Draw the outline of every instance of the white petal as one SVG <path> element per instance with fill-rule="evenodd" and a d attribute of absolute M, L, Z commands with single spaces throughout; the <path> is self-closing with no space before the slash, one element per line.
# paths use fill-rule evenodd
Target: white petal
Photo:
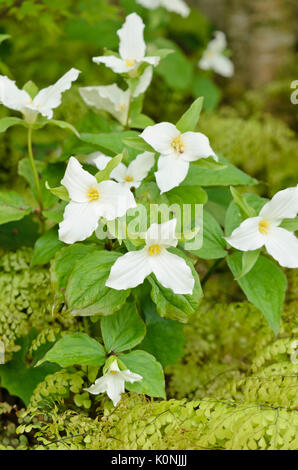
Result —
<path fill-rule="evenodd" d="M 96 152 L 94 152 L 86 156 L 85 162 L 91 165 L 97 166 L 96 167 L 97 169 L 101 171 L 105 169 L 108 163 L 111 161 L 112 157 L 107 156 L 102 153 L 98 151 Z"/>
<path fill-rule="evenodd" d="M 140 154 L 132 161 L 128 167 L 127 171 L 127 175 L 132 177 L 134 182 L 140 182 L 147 177 L 148 174 L 152 167 L 154 166 L 155 160 L 154 156 L 155 154 L 151 152 L 143 152 L 145 153 Z"/>
<path fill-rule="evenodd" d="M 153 66 L 157 66 L 158 65 L 160 61 L 160 57 L 156 56 L 147 56 L 143 58 L 142 61 L 147 63 Z"/>
<path fill-rule="evenodd" d="M 267 203 L 263 207 L 260 213 L 260 216 L 271 221 L 275 221 L 279 222 L 285 218 L 293 218 L 297 216 L 298 210 L 298 186 L 296 186 L 280 191 L 274 195 L 272 199 Z"/>
<path fill-rule="evenodd" d="M 233 247 L 242 251 L 246 251 L 255 250 L 261 248 L 264 244 L 266 235 L 261 234 L 259 230 L 259 222 L 263 219 L 260 217 L 253 217 L 247 219 L 241 223 L 239 227 L 232 232 L 231 236 L 226 238 L 227 242 Z"/>
<path fill-rule="evenodd" d="M 146 68 L 144 72 L 139 79 L 139 82 L 136 87 L 134 91 L 132 96 L 135 97 L 137 97 L 145 92 L 149 86 L 152 80 L 153 72 L 153 68 L 150 66 Z"/>
<path fill-rule="evenodd" d="M 171 145 L 172 141 L 177 137 L 181 135 L 177 128 L 172 123 L 163 122 L 152 126 L 149 126 L 144 130 L 140 136 L 159 153 L 166 155 L 173 153 L 173 149 Z"/>
<path fill-rule="evenodd" d="M 216 31 L 215 34 L 215 38 L 210 41 L 208 45 L 207 50 L 210 50 L 217 53 L 222 52 L 227 46 L 226 34 L 220 31 Z"/>
<path fill-rule="evenodd" d="M 298 240 L 294 234 L 282 228 L 278 227 L 272 227 L 266 238 L 266 241 L 265 245 L 268 252 L 272 257 L 278 261 L 281 266 L 289 268 L 298 268 Z"/>
<path fill-rule="evenodd" d="M 111 374 L 107 374 L 107 394 L 109 398 L 113 401 L 114 406 L 116 406 L 121 399 L 121 394 L 125 392 L 124 380 L 120 373 L 117 373 L 113 375 Z"/>
<path fill-rule="evenodd" d="M 127 369 L 126 370 L 122 370 L 120 373 L 123 378 L 125 381 L 126 382 L 134 383 L 134 382 L 142 380 L 143 378 L 141 375 L 134 373 Z"/>
<path fill-rule="evenodd" d="M 212 60 L 211 65 L 212 69 L 217 73 L 225 77 L 229 77 L 233 76 L 234 72 L 234 65 L 232 61 L 227 57 L 221 54 L 216 54 Z"/>
<path fill-rule="evenodd" d="M 114 179 L 118 182 L 121 183 L 125 182 L 125 178 L 127 175 L 127 169 L 126 165 L 121 162 L 111 173 L 110 177 Z"/>
<path fill-rule="evenodd" d="M 182 135 L 182 139 L 184 146 L 184 152 L 182 155 L 183 159 L 190 161 L 194 161 L 200 158 L 207 158 L 211 156 L 217 160 L 217 158 L 213 150 L 210 145 L 208 137 L 201 133 L 197 132 L 187 132 Z"/>
<path fill-rule="evenodd" d="M 15 110 L 20 111 L 27 105 L 31 103 L 31 99 L 29 95 L 26 91 L 20 89 L 16 86 L 15 82 L 9 79 L 8 77 L 0 75 L 0 103 L 9 108 Z"/>
<path fill-rule="evenodd" d="M 109 113 L 121 122 L 123 125 L 126 124 L 129 110 L 130 92 L 129 90 L 124 91 L 115 84 L 106 86 L 86 87 L 79 89 L 80 94 L 83 99 L 88 106 L 92 106 L 99 110 L 103 110 Z"/>
<path fill-rule="evenodd" d="M 118 372 L 120 371 L 117 360 L 115 360 L 110 364 L 109 369 L 109 371 L 118 371 Z"/>
<path fill-rule="evenodd" d="M 85 390 L 92 394 L 96 395 L 101 393 L 105 393 L 107 390 L 107 385 L 106 376 L 103 376 L 95 380 L 95 383 L 88 388 L 83 389 Z"/>
<path fill-rule="evenodd" d="M 136 0 L 137 2 L 138 3 L 144 7 L 150 9 L 154 9 L 160 6 L 160 0 Z"/>
<path fill-rule="evenodd" d="M 100 211 L 100 215 L 108 220 L 113 220 L 118 217 L 122 217 L 126 213 L 128 209 L 136 207 L 136 203 L 133 195 L 131 191 L 126 187 L 118 183 L 111 181 L 104 181 L 98 184 L 99 192 L 100 196 L 98 202 L 98 206 Z"/>
<path fill-rule="evenodd" d="M 122 74 L 128 72 L 131 68 L 127 66 L 123 60 L 117 57 L 113 56 L 101 56 L 97 57 L 93 57 L 92 61 L 98 64 L 101 63 L 105 65 L 116 73 Z"/>
<path fill-rule="evenodd" d="M 107 286 L 117 290 L 124 290 L 129 288 L 133 288 L 143 283 L 144 279 L 152 272 L 148 258 L 147 249 L 145 248 L 138 251 L 131 251 L 118 258 L 112 267 L 109 277 L 106 283 Z"/>
<path fill-rule="evenodd" d="M 167 192 L 177 186 L 186 178 L 189 168 L 189 163 L 180 157 L 176 155 L 172 154 L 173 155 L 160 156 L 158 162 L 158 170 L 155 174 L 157 184 L 161 191 L 161 193 Z"/>
<path fill-rule="evenodd" d="M 145 234 L 146 245 L 159 244 L 166 247 L 173 246 L 177 246 L 178 241 L 175 233 L 177 221 L 176 219 L 172 219 L 162 224 L 152 224 Z"/>
<path fill-rule="evenodd" d="M 163 6 L 169 11 L 174 12 L 181 15 L 181 16 L 186 17 L 188 16 L 190 12 L 190 8 L 188 6 L 184 1 L 185 0 L 161 0 L 160 2 L 162 7 Z"/>
<path fill-rule="evenodd" d="M 204 53 L 201 59 L 198 63 L 198 66 L 203 70 L 210 70 L 212 67 L 212 61 L 208 58 L 206 54 Z"/>
<path fill-rule="evenodd" d="M 97 182 L 95 177 L 82 168 L 82 166 L 75 157 L 70 157 L 66 170 L 65 174 L 62 180 L 61 179 L 61 184 L 65 186 L 68 191 L 71 200 L 78 202 L 88 202 L 88 193 L 91 187 L 97 186 Z"/>
<path fill-rule="evenodd" d="M 192 294 L 194 283 L 194 279 L 190 268 L 182 257 L 176 255 L 168 252 L 167 250 L 162 250 L 161 254 L 153 256 L 150 256 L 150 262 L 152 270 L 159 282 L 165 287 L 173 290 L 174 293 L 179 294 Z"/>
<path fill-rule="evenodd" d="M 65 91 L 71 88 L 72 81 L 75 81 L 80 73 L 81 72 L 73 67 L 54 84 L 46 88 L 41 90 L 35 97 L 33 101 L 33 105 L 42 115 L 47 117 L 51 119 L 53 115 L 53 109 L 57 107 L 61 104 L 62 94 Z"/>
<path fill-rule="evenodd" d="M 141 61 L 145 55 L 146 47 L 143 35 L 144 28 L 144 24 L 141 18 L 136 13 L 132 13 L 126 17 L 125 22 L 122 27 L 117 33 L 120 39 L 119 52 L 122 59 Z"/>
<path fill-rule="evenodd" d="M 65 243 L 70 244 L 87 239 L 97 228 L 99 217 L 96 202 L 92 202 L 80 203 L 71 201 L 65 208 L 63 221 L 59 225 L 59 239 Z"/>

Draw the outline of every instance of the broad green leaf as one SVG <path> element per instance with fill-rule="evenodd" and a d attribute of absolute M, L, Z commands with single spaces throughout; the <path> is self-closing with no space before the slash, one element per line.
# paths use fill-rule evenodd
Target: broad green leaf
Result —
<path fill-rule="evenodd" d="M 123 140 L 130 137 L 135 137 L 139 134 L 134 131 L 125 131 L 123 132 L 115 132 L 95 134 L 85 133 L 81 133 L 80 137 L 82 141 L 97 145 L 104 151 L 113 152 L 114 154 L 118 154 L 122 153 L 124 145 Z"/>
<path fill-rule="evenodd" d="M 154 121 L 148 116 L 144 114 L 140 113 L 139 115 L 133 116 L 129 119 L 129 125 L 131 128 L 140 129 L 142 130 L 149 126 L 150 126 L 154 125 Z"/>
<path fill-rule="evenodd" d="M 195 185 L 206 186 L 215 186 L 248 185 L 252 185 L 257 184 L 257 180 L 251 177 L 240 170 L 230 163 L 228 160 L 221 156 L 218 156 L 219 162 L 227 167 L 219 171 L 214 169 L 205 168 L 198 166 L 195 164 L 191 164 L 189 170 L 188 174 L 186 178 L 181 184 L 183 186 Z"/>
<path fill-rule="evenodd" d="M 4 41 L 10 38 L 11 36 L 8 34 L 0 34 L 0 44 Z"/>
<path fill-rule="evenodd" d="M 237 280 L 237 281 L 249 273 L 254 266 L 257 261 L 261 251 L 259 248 L 258 250 L 243 252 L 242 257 L 242 270 L 240 274 L 234 279 Z"/>
<path fill-rule="evenodd" d="M 49 262 L 53 257 L 58 250 L 64 246 L 64 243 L 58 239 L 57 227 L 54 227 L 48 231 L 39 238 L 36 242 L 34 248 L 33 254 L 33 258 L 31 262 L 31 266 L 39 265 L 43 265 Z"/>
<path fill-rule="evenodd" d="M 209 158 L 200 158 L 200 159 L 193 162 L 192 163 L 198 167 L 217 171 L 222 170 L 227 168 L 227 165 L 219 162 L 217 161 L 212 157 L 207 157 Z"/>
<path fill-rule="evenodd" d="M 56 205 L 48 209 L 43 211 L 42 213 L 44 217 L 54 222 L 58 223 L 62 222 L 63 218 L 64 211 L 66 206 L 66 201 L 59 201 Z"/>
<path fill-rule="evenodd" d="M 74 126 L 67 122 L 60 120 L 55 120 L 51 119 L 46 122 L 46 124 L 51 125 L 64 129 L 68 130 L 75 134 L 78 138 L 80 138 L 80 134 L 79 133 Z"/>
<path fill-rule="evenodd" d="M 104 170 L 97 172 L 95 175 L 96 178 L 98 183 L 102 181 L 110 179 L 110 175 L 114 168 L 115 168 L 119 165 L 122 160 L 123 156 L 123 154 L 120 154 L 112 158 L 112 160 L 110 160 Z"/>
<path fill-rule="evenodd" d="M 274 262 L 261 255 L 250 272 L 237 281 L 250 302 L 256 306 L 264 315 L 274 333 L 277 334 L 279 329 L 280 319 L 287 286 L 286 276 Z M 237 277 L 241 274 L 242 266 L 242 254 L 238 252 L 227 257 L 228 264 L 234 276 Z"/>
<path fill-rule="evenodd" d="M 206 203 L 208 199 L 206 192 L 199 186 L 192 185 L 194 186 L 178 186 L 167 192 L 166 195 L 171 205 L 172 204 L 179 204 L 182 208 L 184 204 L 202 204 L 202 205 Z"/>
<path fill-rule="evenodd" d="M 60 199 L 64 201 L 70 201 L 70 198 L 67 190 L 65 186 L 61 186 L 53 188 L 52 189 L 49 185 L 47 181 L 45 184 L 45 186 L 52 194 L 56 196 Z"/>
<path fill-rule="evenodd" d="M 120 354 L 118 357 L 125 365 L 129 370 L 142 376 L 142 381 L 132 383 L 126 382 L 125 387 L 127 390 L 148 395 L 154 397 L 166 398 L 165 391 L 165 383 L 163 370 L 161 364 L 150 354 L 144 351 L 138 350 L 125 354 Z"/>
<path fill-rule="evenodd" d="M 25 205 L 21 197 L 17 192 L 13 191 L 0 191 L 0 224 L 5 224 L 9 222 L 14 221 L 20 220 L 31 212 L 31 208 Z"/>
<path fill-rule="evenodd" d="M 102 315 L 100 316 L 110 315 L 119 310 L 129 295 L 130 290 L 117 290 L 109 288 L 105 284 L 108 278 L 112 266 L 121 254 L 116 252 L 111 252 L 103 251 L 96 251 L 77 262 L 72 272 L 68 281 L 65 295 L 68 307 L 71 311 L 72 315 L 81 316 Z"/>
<path fill-rule="evenodd" d="M 44 208 L 48 208 L 56 202 L 56 200 L 53 196 L 48 190 L 45 184 L 46 180 L 43 175 L 46 177 L 47 168 L 45 163 L 41 161 L 37 160 L 35 164 L 39 177 L 43 203 Z M 36 200 L 38 201 L 38 195 L 35 178 L 32 169 L 30 161 L 28 158 L 23 158 L 25 159 L 20 160 L 18 166 L 18 174 L 25 178 L 28 183 L 33 194 Z"/>
<path fill-rule="evenodd" d="M 179 322 L 168 319 L 163 319 L 157 314 L 155 305 L 148 297 L 142 305 L 145 317 L 147 333 L 144 339 L 139 346 L 139 349 L 146 351 L 155 356 L 157 360 L 161 363 L 164 368 L 167 365 L 176 364 L 179 358 L 181 358 L 184 354 L 184 347 L 186 342 L 183 325 Z"/>
<path fill-rule="evenodd" d="M 18 343 L 22 347 L 19 351 L 13 354 L 13 358 L 8 362 L 0 366 L 0 376 L 1 386 L 6 389 L 7 389 L 11 396 L 16 396 L 20 397 L 27 407 L 28 406 L 31 396 L 37 385 L 44 380 L 47 375 L 55 373 L 60 369 L 58 365 L 54 364 L 44 364 L 37 367 L 29 366 L 26 361 L 26 355 L 32 340 L 37 335 L 32 330 L 29 334 L 21 338 Z"/>
<path fill-rule="evenodd" d="M 197 125 L 199 120 L 200 115 L 203 105 L 203 101 L 204 101 L 203 97 L 199 97 L 196 101 L 194 101 L 190 107 L 183 115 L 179 120 L 176 125 L 177 129 L 182 133 L 184 133 L 190 131 L 195 131 Z"/>
<path fill-rule="evenodd" d="M 173 52 L 165 57 L 159 64 L 156 68 L 156 73 L 162 77 L 170 88 L 177 90 L 185 91 L 189 89 L 192 80 L 193 74 L 193 65 L 188 59 L 179 47 L 172 41 L 162 38 L 160 38 L 154 42 L 160 47 L 167 49 L 173 50 Z"/>
<path fill-rule="evenodd" d="M 145 152 L 143 151 L 155 152 L 155 150 L 146 142 L 140 137 L 136 135 L 137 136 L 131 137 L 123 137 L 122 140 L 123 144 L 128 145 L 126 146 Z"/>
<path fill-rule="evenodd" d="M 145 325 L 138 313 L 135 303 L 125 303 L 121 310 L 107 317 L 103 317 L 101 320 L 101 327 L 102 335 L 107 352 L 116 352 L 116 353 L 131 349 L 141 342 L 145 335 L 146 331 Z"/>
<path fill-rule="evenodd" d="M 298 229 L 298 217 L 290 219 L 284 219 L 280 225 L 280 227 L 281 227 L 289 231 L 297 231 Z"/>
<path fill-rule="evenodd" d="M 23 86 L 23 90 L 27 92 L 32 99 L 37 95 L 38 91 L 39 91 L 37 86 L 34 82 L 30 80 Z"/>
<path fill-rule="evenodd" d="M 195 282 L 193 293 L 189 295 L 176 294 L 170 289 L 163 287 L 152 273 L 148 278 L 152 288 L 151 293 L 151 297 L 156 306 L 157 311 L 160 316 L 181 322 L 186 323 L 189 319 L 198 309 L 200 301 L 203 295 L 198 274 L 189 260 L 180 250 L 172 248 L 168 250 L 175 254 L 178 254 L 183 257 L 191 269 Z"/>
<path fill-rule="evenodd" d="M 215 110 L 220 100 L 222 93 L 220 88 L 214 84 L 212 80 L 201 75 L 199 76 L 195 76 L 192 85 L 192 92 L 194 97 L 198 97 L 202 96 L 204 99 L 204 111 L 211 111 Z"/>
<path fill-rule="evenodd" d="M 55 344 L 36 365 L 39 365 L 47 361 L 56 363 L 63 367 L 68 367 L 73 365 L 96 366 L 102 366 L 106 359 L 106 354 L 102 345 L 95 340 L 84 333 L 73 333 L 75 334 L 66 335 L 59 339 Z"/>
<path fill-rule="evenodd" d="M 203 244 L 201 248 L 197 250 L 189 250 L 194 254 L 203 259 L 216 259 L 223 258 L 227 255 L 227 251 L 225 249 L 226 245 L 223 232 L 220 226 L 216 220 L 208 211 L 204 209 L 203 214 Z"/>
<path fill-rule="evenodd" d="M 96 245 L 88 245 L 80 243 L 76 243 L 76 244 L 62 248 L 56 255 L 51 264 L 50 273 L 51 277 L 51 281 L 56 289 L 61 291 L 66 288 L 67 281 L 71 273 L 76 262 L 80 260 L 97 249 Z"/>
<path fill-rule="evenodd" d="M 16 125 L 21 125 L 25 126 L 24 120 L 20 118 L 16 117 L 5 117 L 1 119 L 0 120 L 0 133 L 3 132 L 5 132 L 8 128 L 13 126 Z"/>
<path fill-rule="evenodd" d="M 245 218 L 255 217 L 257 215 L 255 209 L 249 205 L 244 195 L 240 194 L 235 188 L 231 187 L 230 186 L 230 190 L 234 200 L 237 205 L 238 205 L 243 216 Z"/>

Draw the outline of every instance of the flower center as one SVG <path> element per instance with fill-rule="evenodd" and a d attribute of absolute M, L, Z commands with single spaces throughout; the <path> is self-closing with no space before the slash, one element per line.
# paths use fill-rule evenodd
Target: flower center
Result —
<path fill-rule="evenodd" d="M 157 244 L 153 244 L 155 245 L 151 245 L 148 250 L 149 251 L 149 255 L 152 256 L 159 255 L 161 252 L 161 247 Z"/>
<path fill-rule="evenodd" d="M 270 224 L 268 220 L 264 219 L 259 222 L 259 231 L 260 233 L 265 235 L 268 234 L 269 230 L 269 228 Z"/>
<path fill-rule="evenodd" d="M 110 374 L 114 374 L 113 375 L 117 373 L 117 371 L 113 370 L 112 371 L 111 369 Z"/>
<path fill-rule="evenodd" d="M 120 111 L 124 111 L 126 109 L 126 105 L 125 104 L 121 104 L 119 108 L 120 108 Z"/>
<path fill-rule="evenodd" d="M 134 180 L 132 176 L 127 175 L 125 178 L 125 181 L 128 182 L 133 182 Z"/>
<path fill-rule="evenodd" d="M 98 189 L 96 188 L 91 188 L 88 193 L 87 196 L 90 202 L 96 200 L 98 200 L 100 196 L 99 193 Z"/>
<path fill-rule="evenodd" d="M 179 137 L 174 138 L 171 143 L 172 148 L 176 151 L 174 152 L 180 153 L 180 154 L 184 153 L 184 145 L 181 136 L 177 136 Z"/>
<path fill-rule="evenodd" d="M 210 51 L 207 51 L 205 52 L 207 60 L 208 59 L 209 59 L 213 58 L 215 54 L 214 51 L 208 50 Z"/>
<path fill-rule="evenodd" d="M 135 59 L 126 59 L 125 63 L 127 67 L 131 67 L 135 65 L 136 61 Z"/>

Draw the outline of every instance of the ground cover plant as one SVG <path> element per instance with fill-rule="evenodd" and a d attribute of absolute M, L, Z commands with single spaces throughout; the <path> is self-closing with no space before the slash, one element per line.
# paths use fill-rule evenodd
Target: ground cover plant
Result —
<path fill-rule="evenodd" d="M 87 2 L 3 2 L 3 32 L 0 36 L 0 151 L 0 449 L 154 449 L 268 449 L 297 450 L 297 307 L 298 227 L 297 142 L 295 131 L 281 120 L 264 112 L 260 100 L 258 109 L 250 112 L 252 95 L 225 101 L 226 83 L 236 71 L 224 32 L 216 31 L 205 16 L 182 0 L 134 0 Z M 41 24 L 27 33 L 27 19 L 41 17 Z M 21 41 L 17 38 L 17 21 L 25 38 Z"/>

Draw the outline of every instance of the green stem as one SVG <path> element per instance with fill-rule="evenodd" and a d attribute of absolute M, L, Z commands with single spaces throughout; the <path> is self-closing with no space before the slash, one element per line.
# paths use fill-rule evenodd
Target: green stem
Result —
<path fill-rule="evenodd" d="M 201 285 L 204 286 L 211 276 L 215 271 L 216 269 L 223 260 L 223 258 L 219 259 L 217 259 L 211 267 L 204 277 L 201 282 Z"/>
<path fill-rule="evenodd" d="M 37 191 L 38 201 L 40 209 L 41 210 L 43 209 L 43 205 L 42 196 L 39 178 L 34 159 L 32 148 L 32 127 L 30 126 L 28 130 L 28 154 L 33 173 L 36 185 Z"/>

